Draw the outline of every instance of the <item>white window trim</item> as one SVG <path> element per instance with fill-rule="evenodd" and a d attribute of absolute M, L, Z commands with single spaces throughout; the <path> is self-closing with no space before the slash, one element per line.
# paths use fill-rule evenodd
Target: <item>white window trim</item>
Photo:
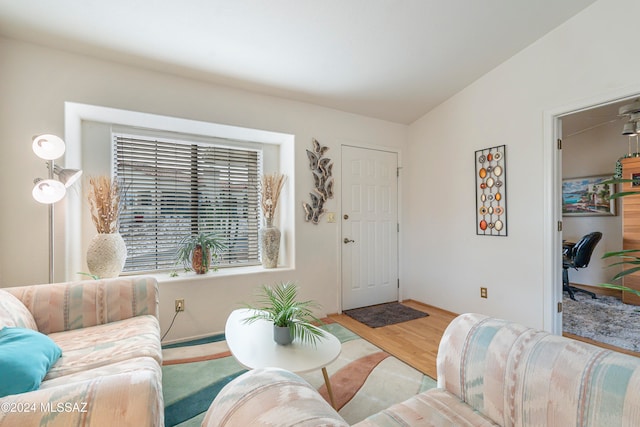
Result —
<path fill-rule="evenodd" d="M 266 144 L 280 145 L 279 154 L 280 172 L 290 177 L 294 177 L 294 149 L 295 139 L 294 135 L 282 133 L 173 117 L 70 102 L 65 102 L 65 139 L 67 147 L 65 158 L 65 165 L 70 168 L 80 168 L 82 164 L 82 121 L 91 121 L 118 125 L 156 129 L 162 131 L 183 133 L 238 140 L 246 140 Z M 67 197 L 65 203 L 64 242 L 63 246 L 65 263 L 63 267 L 64 277 L 55 279 L 68 280 L 77 280 L 77 272 L 86 271 L 82 263 L 82 247 L 81 222 L 83 205 L 81 197 Z M 287 185 L 281 195 L 280 219 L 279 226 L 283 232 L 281 245 L 284 256 L 281 263 L 288 268 L 295 268 L 295 226 L 294 179 L 287 179 Z"/>

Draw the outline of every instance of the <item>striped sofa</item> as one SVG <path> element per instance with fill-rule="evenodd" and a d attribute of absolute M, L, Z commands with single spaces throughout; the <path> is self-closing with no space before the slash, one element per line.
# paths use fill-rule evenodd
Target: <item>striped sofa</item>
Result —
<path fill-rule="evenodd" d="M 437 358 L 438 386 L 378 413 L 358 423 L 357 427 L 426 426 L 584 426 L 588 427 L 625 426 L 640 426 L 640 359 L 506 321 L 475 314 L 465 314 L 458 317 L 448 326 L 441 340 Z M 346 422 L 326 403 L 312 387 L 295 374 L 277 369 L 249 371 L 228 385 L 217 395 L 208 412 L 202 426 L 347 426 Z"/>
<path fill-rule="evenodd" d="M 7 288 L 0 289 L 0 329 L 6 327 L 34 329 L 48 336 L 61 348 L 63 354 L 50 369 L 37 390 L 8 395 L 0 399 L 0 426 L 126 426 L 139 427 L 164 425 L 164 414 L 161 375 L 162 358 L 158 317 L 158 287 L 155 279 L 147 277 L 94 280 Z M 11 378 L 1 378 L 0 381 L 11 381 Z"/>

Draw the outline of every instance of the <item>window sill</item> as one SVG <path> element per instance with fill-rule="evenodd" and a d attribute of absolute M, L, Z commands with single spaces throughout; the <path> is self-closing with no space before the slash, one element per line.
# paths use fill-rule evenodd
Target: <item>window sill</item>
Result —
<path fill-rule="evenodd" d="M 197 274 L 193 272 L 181 272 L 176 276 L 172 276 L 168 273 L 145 274 L 150 276 L 155 277 L 158 283 L 178 281 L 190 281 L 208 279 L 216 279 L 220 277 L 237 276 L 271 273 L 280 273 L 295 270 L 292 268 L 283 266 L 278 268 L 266 269 L 259 265 L 255 266 L 222 268 L 215 271 L 211 271 L 206 274 Z"/>

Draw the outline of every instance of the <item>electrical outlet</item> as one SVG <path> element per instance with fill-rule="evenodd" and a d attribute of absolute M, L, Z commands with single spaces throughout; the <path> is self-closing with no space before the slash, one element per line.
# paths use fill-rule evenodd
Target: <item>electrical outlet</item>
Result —
<path fill-rule="evenodd" d="M 481 298 L 487 298 L 487 288 L 485 287 L 481 287 L 480 290 L 480 294 Z"/>
<path fill-rule="evenodd" d="M 175 302 L 175 309 L 176 313 L 179 312 L 181 312 L 185 310 L 185 300 L 183 299 L 176 299 Z"/>

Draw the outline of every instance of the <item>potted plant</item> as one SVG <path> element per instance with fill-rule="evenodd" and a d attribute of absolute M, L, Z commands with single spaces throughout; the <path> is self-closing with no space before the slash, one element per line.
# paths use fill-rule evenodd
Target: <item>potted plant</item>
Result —
<path fill-rule="evenodd" d="M 212 264 L 212 258 L 217 258 L 218 254 L 227 247 L 220 237 L 216 233 L 208 231 L 186 236 L 180 241 L 177 256 L 177 263 L 182 263 L 187 271 L 192 269 L 198 274 L 204 274 L 209 270 Z"/>
<path fill-rule="evenodd" d="M 274 288 L 263 284 L 258 295 L 258 306 L 246 305 L 254 313 L 243 321 L 246 323 L 251 323 L 261 319 L 274 323 L 274 340 L 281 345 L 290 344 L 294 339 L 298 339 L 304 343 L 316 344 L 319 338 L 323 337 L 325 332 L 312 324 L 312 321 L 322 325 L 322 321 L 313 315 L 312 308 L 319 308 L 319 304 L 313 301 L 297 301 L 298 286 L 294 282 L 279 283 Z"/>

